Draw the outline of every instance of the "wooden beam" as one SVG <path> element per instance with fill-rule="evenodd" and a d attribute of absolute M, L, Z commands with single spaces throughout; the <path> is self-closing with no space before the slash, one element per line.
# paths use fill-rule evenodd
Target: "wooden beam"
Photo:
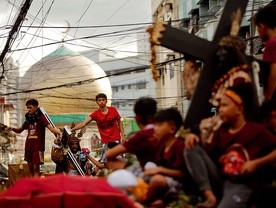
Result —
<path fill-rule="evenodd" d="M 209 41 L 196 36 L 184 31 L 174 28 L 169 24 L 165 26 L 165 28 L 164 32 L 161 32 L 162 36 L 159 40 L 161 43 L 161 45 L 167 48 L 172 49 L 177 52 L 188 55 L 196 59 L 203 61 L 207 60 L 208 56 L 208 51 L 207 53 L 206 48 L 209 52 L 209 49 L 213 50 L 215 49 L 213 44 Z"/>
<path fill-rule="evenodd" d="M 212 105 L 208 102 L 211 96 L 211 92 L 214 82 L 219 78 L 218 74 L 219 76 L 216 57 L 217 46 L 212 48 L 208 49 L 209 56 L 206 61 L 203 69 L 201 73 L 189 107 L 188 111 L 184 120 L 184 128 L 190 128 L 199 124 L 202 119 L 210 116 L 210 113 Z M 237 1 L 231 0 L 227 0 L 217 29 L 213 39 L 213 43 L 218 43 L 221 38 L 230 34 L 232 19 L 233 15 L 236 11 L 240 9 L 242 17 L 243 17 L 248 1 L 249 0 L 241 0 Z"/>
<path fill-rule="evenodd" d="M 221 38 L 230 34 L 233 18 L 236 12 L 240 12 L 241 17 L 243 17 L 248 1 L 249 0 L 227 0 L 224 7 L 216 32 L 212 41 L 210 42 L 196 36 L 172 27 L 170 25 L 160 26 L 160 24 L 153 28 L 152 42 L 171 49 L 183 54 L 189 55 L 197 59 L 205 61 L 203 69 L 201 73 L 186 116 L 184 120 L 184 128 L 190 128 L 199 124 L 202 119 L 209 116 L 212 105 L 208 101 L 211 96 L 211 91 L 214 83 L 219 77 L 218 60 L 216 60 L 216 52 L 218 48 L 218 43 Z"/>

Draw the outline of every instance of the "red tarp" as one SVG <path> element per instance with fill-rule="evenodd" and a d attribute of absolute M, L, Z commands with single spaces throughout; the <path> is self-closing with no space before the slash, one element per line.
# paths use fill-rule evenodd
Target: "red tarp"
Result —
<path fill-rule="evenodd" d="M 104 178 L 96 178 L 76 176 L 58 175 L 42 178 L 27 178 L 21 179 L 0 196 L 0 207 L 3 208 L 9 207 L 14 208 L 76 208 L 78 207 L 83 208 L 107 207 L 105 208 L 128 208 L 135 207 L 132 201 L 121 191 L 109 185 Z"/>

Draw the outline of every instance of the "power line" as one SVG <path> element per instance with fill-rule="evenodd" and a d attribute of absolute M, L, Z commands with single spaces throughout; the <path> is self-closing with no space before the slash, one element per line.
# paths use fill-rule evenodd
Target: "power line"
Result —
<path fill-rule="evenodd" d="M 54 42 L 41 45 L 29 47 L 17 49 L 11 50 L 12 51 L 21 51 L 29 49 L 39 48 L 40 47 L 47 46 L 51 45 L 58 44 L 66 42 L 74 41 L 78 40 L 82 40 L 89 39 L 97 37 L 102 36 L 113 34 L 115 34 L 128 31 L 132 31 L 142 29 L 140 28 L 136 28 L 132 29 L 129 29 L 117 31 L 106 33 L 94 35 L 81 37 L 77 38 L 67 39 L 69 40 L 58 41 Z"/>
<path fill-rule="evenodd" d="M 5 57 L 7 53 L 11 47 L 11 43 L 14 39 L 20 28 L 20 27 L 25 19 L 25 17 L 29 9 L 32 2 L 32 0 L 26 0 L 24 4 L 21 9 L 19 14 L 10 32 L 4 48 L 0 56 L 0 61 L 2 64 L 2 74 L 0 78 L 0 81 L 4 76 L 5 71 L 4 67 L 4 63 L 3 62 Z"/>
<path fill-rule="evenodd" d="M 81 20 L 84 16 L 90 7 L 94 0 L 90 0 L 90 2 L 88 6 L 86 7 L 86 2 L 85 5 L 86 9 L 84 11 L 80 17 L 75 24 L 79 24 L 77 25 L 79 26 Z M 76 35 L 79 28 L 76 28 L 75 32 L 73 37 L 75 38 Z"/>
<path fill-rule="evenodd" d="M 80 86 L 78 85 L 88 84 L 95 81 L 113 76 L 116 76 L 136 71 L 142 69 L 147 69 L 151 66 L 148 65 L 146 66 L 128 70 L 127 71 L 119 72 L 104 76 L 96 78 L 92 78 L 80 81 L 53 86 L 49 87 L 45 87 L 37 89 L 21 90 L 21 91 L 5 93 L 0 95 L 5 96 L 15 94 L 27 93 L 41 91 L 55 89 L 64 87 L 68 88 L 69 87 Z M 184 57 L 181 57 L 176 59 L 165 61 L 157 64 L 156 63 L 157 67 L 159 67 L 168 63 L 178 61 L 184 59 Z"/>
<path fill-rule="evenodd" d="M 103 25 L 104 24 L 116 14 L 131 0 L 126 0 L 126 2 L 118 9 L 108 18 L 101 24 Z M 99 28 L 98 28 L 94 31 L 93 31 L 91 35 L 96 32 Z"/>
<path fill-rule="evenodd" d="M 52 0 L 52 1 L 49 8 L 48 9 L 45 15 L 42 19 L 40 25 L 44 25 L 51 9 L 55 0 Z M 29 42 L 26 47 L 27 47 L 35 41 L 37 37 L 36 35 L 40 33 L 38 32 L 41 31 L 43 32 L 40 28 L 40 30 L 39 29 L 33 34 L 31 35 L 33 36 Z M 43 15 L 43 8 L 46 2 L 43 2 L 42 6 L 41 6 L 33 20 L 30 26 L 32 25 L 37 18 L 40 12 L 42 11 L 42 17 Z M 20 46 L 19 45 L 22 41 L 26 35 L 28 30 L 31 28 L 29 27 L 28 27 L 23 36 L 19 42 L 16 47 Z M 19 56 L 18 60 L 19 59 L 23 56 L 24 52 Z M 12 54 L 16 51 L 12 51 L 10 55 L 11 58 Z M 42 33 L 42 35 L 42 43 L 44 38 L 43 35 Z M 35 60 L 37 59 L 31 55 Z M 30 54 L 29 51 L 26 53 Z M 25 58 L 27 56 L 26 54 Z"/>

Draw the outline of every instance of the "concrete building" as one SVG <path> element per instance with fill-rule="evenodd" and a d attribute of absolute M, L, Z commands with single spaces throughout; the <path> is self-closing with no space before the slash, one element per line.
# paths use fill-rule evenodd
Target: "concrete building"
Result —
<path fill-rule="evenodd" d="M 158 67 L 159 78 L 156 82 L 156 95 L 159 99 L 159 108 L 172 107 L 177 107 L 183 114 L 183 98 L 184 94 L 182 86 L 182 80 L 181 82 L 183 62 L 178 61 L 176 62 L 169 62 L 166 64 Z M 175 20 L 179 19 L 179 0 L 166 0 L 160 1 L 152 0 L 152 16 L 153 22 L 160 20 L 166 21 Z M 161 63 L 180 58 L 182 55 L 166 48 L 159 46 L 156 49 L 156 63 Z M 172 22 L 173 27 L 179 27 L 179 23 Z"/>
<path fill-rule="evenodd" d="M 5 72 L 3 77 L 0 82 L 0 87 L 1 91 L 0 98 L 1 98 L 0 105 L 1 106 L 0 110 L 1 114 L 0 118 L 0 122 L 9 125 L 17 126 L 20 122 L 20 116 L 18 100 L 18 94 L 8 94 L 14 92 L 18 89 L 19 81 L 19 68 L 18 63 L 14 62 L 14 61 L 11 57 L 9 58 L 4 60 L 4 66 Z M 1 71 L 3 67 L 0 67 Z"/>
<path fill-rule="evenodd" d="M 152 13 L 153 21 L 161 20 L 166 21 L 172 20 L 172 26 L 183 30 L 208 40 L 212 40 L 222 13 L 226 0 L 152 0 Z M 159 68 L 159 72 L 160 78 L 157 82 L 156 96 L 161 98 L 170 97 L 172 98 L 164 99 L 160 103 L 161 107 L 177 106 L 185 117 L 189 104 L 189 100 L 186 99 L 183 87 L 182 71 L 183 73 L 184 60 L 174 62 Z M 251 21 L 252 9 L 254 14 L 260 6 L 264 6 L 272 0 L 260 0 L 254 1 L 254 9 L 252 6 L 253 1 L 250 0 L 247 7 L 238 35 L 247 40 L 248 46 L 248 53 L 256 54 L 260 47 L 260 40 L 254 38 L 254 45 L 252 51 L 250 47 L 251 38 L 257 35 Z M 163 62 L 172 59 L 182 57 L 182 55 L 168 49 L 161 47 L 156 47 L 157 63 Z M 174 69 L 174 73 L 175 77 L 173 77 L 171 69 Z"/>
<path fill-rule="evenodd" d="M 181 22 L 182 28 L 205 39 L 212 40 L 213 36 L 215 32 L 226 1 L 224 0 L 179 0 L 179 17 L 182 21 Z M 249 1 L 241 26 L 239 33 L 239 36 L 247 38 L 251 35 L 256 35 L 250 33 L 252 10 L 253 8 L 253 15 L 261 5 L 263 6 L 272 1 L 270 0 L 258 0 L 254 1 L 254 6 L 252 0 Z"/>

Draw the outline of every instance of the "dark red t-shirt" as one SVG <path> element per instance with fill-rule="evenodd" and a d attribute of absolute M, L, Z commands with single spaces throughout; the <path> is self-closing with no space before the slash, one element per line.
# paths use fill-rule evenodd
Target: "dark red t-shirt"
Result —
<path fill-rule="evenodd" d="M 174 143 L 169 150 L 170 151 L 165 152 L 165 145 L 160 142 L 160 143 L 157 155 L 157 165 L 160 166 L 170 169 L 179 170 L 183 173 L 183 178 L 176 178 L 174 179 L 181 181 L 179 182 L 183 182 L 183 179 L 188 176 L 188 172 L 186 164 L 184 158 L 183 154 L 184 146 L 184 141 L 181 139 L 176 139 Z"/>
<path fill-rule="evenodd" d="M 233 144 L 237 143 L 242 145 L 247 151 L 249 155 L 250 161 L 264 156 L 268 154 L 272 151 L 276 149 L 276 136 L 272 134 L 262 125 L 257 123 L 251 122 L 247 122 L 243 128 L 238 132 L 234 134 L 230 134 L 227 127 L 221 127 L 215 134 L 211 144 L 207 146 L 206 145 L 207 149 L 215 158 L 218 161 L 221 156 L 226 153 L 227 149 Z"/>
<path fill-rule="evenodd" d="M 270 63 L 276 63 L 276 37 L 272 37 L 274 38 L 271 38 L 266 42 L 263 56 L 263 60 L 266 61 Z"/>
<path fill-rule="evenodd" d="M 96 121 L 101 138 L 102 143 L 114 142 L 115 141 L 120 140 L 120 133 L 118 125 L 118 120 L 119 122 L 121 118 L 117 110 L 113 107 L 108 107 L 107 106 L 108 110 L 107 114 L 103 114 L 99 109 L 95 111 L 89 115 L 92 120 Z"/>
<path fill-rule="evenodd" d="M 263 56 L 263 60 L 270 63 L 271 64 L 275 64 L 276 62 L 276 37 L 273 37 L 271 38 L 266 42 Z M 276 99 L 276 91 L 275 89 L 272 97 L 274 99 Z M 266 88 L 267 86 L 265 83 L 264 87 Z M 269 77 L 269 74 L 268 75 Z"/>
<path fill-rule="evenodd" d="M 45 128 L 49 123 L 47 119 L 46 119 L 44 115 L 41 115 L 38 120 L 38 121 L 31 124 L 26 121 L 24 122 L 22 126 L 24 130 L 25 129 L 28 130 L 28 133 L 25 144 L 25 151 L 45 151 Z"/>
<path fill-rule="evenodd" d="M 136 155 L 141 167 L 144 167 L 147 162 L 156 162 L 156 155 L 158 144 L 158 140 L 154 136 L 154 124 L 148 124 L 148 125 L 144 127 L 144 128 L 133 135 L 129 140 L 124 142 L 123 145 L 128 153 L 131 153 Z"/>

